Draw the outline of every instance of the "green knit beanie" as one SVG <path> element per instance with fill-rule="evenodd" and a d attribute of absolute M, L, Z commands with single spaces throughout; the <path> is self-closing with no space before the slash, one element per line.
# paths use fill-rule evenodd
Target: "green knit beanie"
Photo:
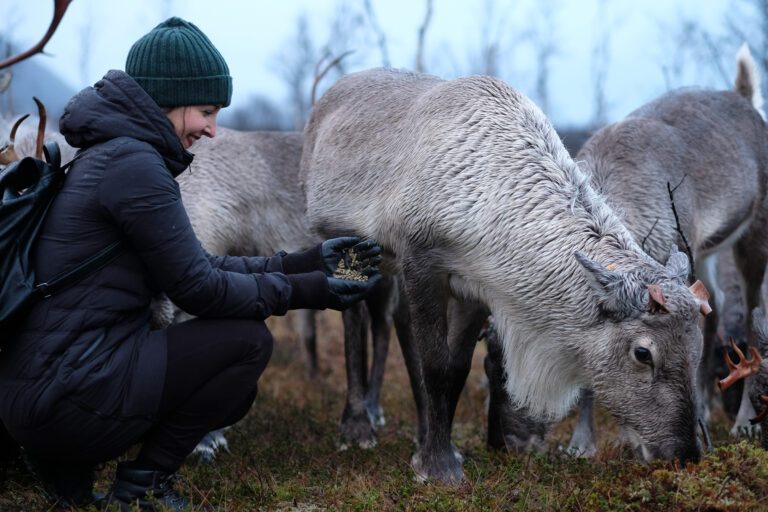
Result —
<path fill-rule="evenodd" d="M 219 52 L 201 30 L 193 24 L 177 17 L 173 17 L 160 24 L 137 41 L 131 48 L 127 57 L 125 71 L 138 82 L 160 107 L 172 107 L 192 105 L 217 105 L 228 106 L 231 100 L 232 90 L 232 81 L 227 64 Z"/>

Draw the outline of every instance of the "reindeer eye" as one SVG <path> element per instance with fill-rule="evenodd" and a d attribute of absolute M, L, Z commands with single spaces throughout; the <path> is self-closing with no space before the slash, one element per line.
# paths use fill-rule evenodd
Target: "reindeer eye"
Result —
<path fill-rule="evenodd" d="M 652 365 L 653 361 L 651 351 L 644 347 L 636 347 L 634 350 L 634 356 L 638 362 L 648 365 Z"/>

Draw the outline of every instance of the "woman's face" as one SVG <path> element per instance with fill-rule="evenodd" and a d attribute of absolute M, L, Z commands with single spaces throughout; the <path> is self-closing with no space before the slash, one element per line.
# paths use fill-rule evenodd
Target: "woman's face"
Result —
<path fill-rule="evenodd" d="M 196 105 L 192 106 L 182 106 L 174 108 L 166 113 L 182 143 L 185 149 L 189 149 L 195 141 L 204 136 L 210 137 L 214 137 L 216 132 L 217 116 L 221 108 L 220 106 L 210 105 Z"/>

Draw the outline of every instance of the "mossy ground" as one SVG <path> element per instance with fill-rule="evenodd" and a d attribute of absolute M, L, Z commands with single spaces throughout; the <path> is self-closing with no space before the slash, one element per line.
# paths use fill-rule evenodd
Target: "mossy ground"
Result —
<path fill-rule="evenodd" d="M 557 425 L 547 437 L 552 449 L 545 455 L 520 455 L 487 451 L 485 444 L 485 389 L 482 368 L 483 344 L 477 346 L 473 367 L 457 411 L 453 434 L 454 442 L 464 455 L 465 482 L 458 486 L 417 483 L 410 466 L 415 428 L 415 409 L 399 346 L 393 337 L 382 396 L 387 424 L 378 430 L 378 446 L 371 450 L 337 450 L 338 423 L 344 403 L 345 375 L 339 313 L 325 312 L 319 315 L 318 347 L 322 374 L 315 380 L 308 379 L 300 349 L 284 319 L 269 321 L 276 339 L 275 355 L 260 382 L 259 396 L 248 416 L 228 432 L 231 453 L 221 455 L 214 465 L 198 464 L 191 459 L 182 469 L 179 489 L 196 503 L 205 503 L 224 511 L 281 510 L 347 510 L 360 511 L 405 510 L 484 511 L 488 510 L 711 511 L 768 510 L 768 453 L 752 442 L 731 440 L 728 435 L 728 421 L 716 415 L 712 431 L 716 449 L 698 464 L 679 469 L 668 463 L 641 464 L 612 443 L 617 428 L 603 412 L 599 412 L 600 450 L 597 459 L 589 462 L 564 455 L 557 448 L 567 444 L 574 421 L 573 417 Z M 11 470 L 0 488 L 0 511 L 49 510 L 50 506 L 35 481 L 22 470 Z M 102 470 L 96 487 L 106 489 L 114 472 L 114 461 Z"/>

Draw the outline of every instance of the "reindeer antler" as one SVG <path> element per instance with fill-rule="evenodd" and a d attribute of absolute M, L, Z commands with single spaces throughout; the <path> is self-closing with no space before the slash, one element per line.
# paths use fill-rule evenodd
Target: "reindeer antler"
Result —
<path fill-rule="evenodd" d="M 737 346 L 732 337 L 730 343 L 732 347 L 739 357 L 739 363 L 735 364 L 726 351 L 724 356 L 727 365 L 730 371 L 729 375 L 725 378 L 720 380 L 718 384 L 721 390 L 725 390 L 738 381 L 749 376 L 757 373 L 762 362 L 762 358 L 757 348 L 750 346 L 749 351 L 753 357 L 748 360 Z"/>
<path fill-rule="evenodd" d="M 43 149 L 45 134 L 45 128 L 47 120 L 47 115 L 46 110 L 42 102 L 38 98 L 33 96 L 33 99 L 37 105 L 39 118 L 38 127 L 38 131 L 36 141 L 35 157 L 38 159 L 42 159 L 43 155 Z"/>
<path fill-rule="evenodd" d="M 14 147 L 16 133 L 21 123 L 29 117 L 29 114 L 25 114 L 15 122 L 11 130 L 8 142 L 0 148 L 0 165 L 6 165 L 19 159 Z"/>
<path fill-rule="evenodd" d="M 66 10 L 71 2 L 71 0 L 54 0 L 54 13 L 52 21 L 47 31 L 41 40 L 34 46 L 28 50 L 17 55 L 8 58 L 0 62 L 0 69 L 10 66 L 35 54 L 43 52 L 45 46 L 54 33 L 63 17 Z"/>

